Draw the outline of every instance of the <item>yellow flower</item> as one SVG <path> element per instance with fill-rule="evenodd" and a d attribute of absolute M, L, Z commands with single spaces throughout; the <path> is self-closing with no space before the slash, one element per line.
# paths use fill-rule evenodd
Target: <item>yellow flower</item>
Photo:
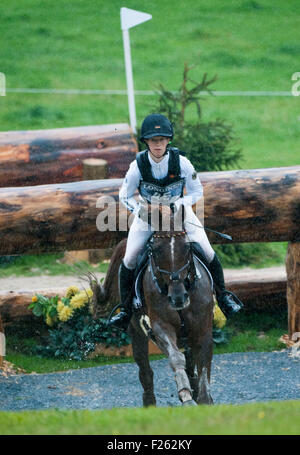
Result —
<path fill-rule="evenodd" d="M 215 305 L 214 308 L 214 313 L 213 311 L 214 317 L 213 323 L 214 327 L 215 327 L 220 329 L 224 327 L 226 323 L 226 318 L 222 311 L 221 310 L 218 305 Z"/>
<path fill-rule="evenodd" d="M 48 326 L 52 326 L 53 325 L 53 321 L 51 317 L 50 318 L 49 314 L 47 314 L 46 319 L 46 323 Z"/>
<path fill-rule="evenodd" d="M 88 303 L 91 298 L 93 294 L 92 290 L 89 287 L 85 292 L 85 290 L 78 293 L 71 298 L 70 305 L 73 309 L 78 309 L 84 306 Z"/>
<path fill-rule="evenodd" d="M 57 304 L 57 311 L 59 312 L 63 309 L 64 305 L 62 301 L 60 299 Z"/>
<path fill-rule="evenodd" d="M 79 292 L 79 288 L 76 286 L 71 286 L 67 289 L 66 294 L 66 298 L 71 298 L 76 294 Z"/>
<path fill-rule="evenodd" d="M 60 307 L 60 310 L 58 310 L 58 317 L 60 321 L 65 322 L 72 317 L 73 311 L 73 309 L 68 306 L 64 305 L 62 306 L 64 307 Z"/>
<path fill-rule="evenodd" d="M 38 299 L 36 295 L 32 297 L 32 302 L 37 302 Z"/>

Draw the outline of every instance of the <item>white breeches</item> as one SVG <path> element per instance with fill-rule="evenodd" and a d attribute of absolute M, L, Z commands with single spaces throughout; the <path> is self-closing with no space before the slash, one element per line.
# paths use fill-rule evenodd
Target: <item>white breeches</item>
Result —
<path fill-rule="evenodd" d="M 144 222 L 137 216 L 135 217 L 129 231 L 128 235 L 126 251 L 123 260 L 125 266 L 130 269 L 135 269 L 137 258 L 139 254 L 143 249 L 147 241 L 150 237 L 152 233 L 151 227 Z M 209 263 L 212 261 L 215 253 L 209 242 L 204 229 L 202 228 L 202 224 L 194 213 L 191 206 L 185 208 L 185 212 L 186 216 L 185 221 L 185 228 L 189 242 L 198 242 L 202 248 Z M 198 226 L 193 226 L 192 224 L 188 224 L 187 221 L 195 224 Z"/>

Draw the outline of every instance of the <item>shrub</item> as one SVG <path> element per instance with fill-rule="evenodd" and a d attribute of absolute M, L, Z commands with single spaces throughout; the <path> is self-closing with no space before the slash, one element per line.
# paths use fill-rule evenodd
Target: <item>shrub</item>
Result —
<path fill-rule="evenodd" d="M 154 107 L 153 112 L 158 112 L 166 115 L 173 125 L 175 132 L 174 139 L 172 145 L 184 151 L 198 172 L 207 171 L 220 170 L 238 164 L 241 154 L 241 150 L 237 148 L 238 139 L 234 135 L 232 126 L 228 124 L 222 119 L 218 119 L 208 122 L 202 121 L 202 107 L 200 103 L 201 97 L 199 93 L 205 91 L 212 94 L 210 87 L 212 83 L 216 81 L 216 76 L 208 81 L 205 73 L 200 83 L 192 81 L 189 77 L 190 68 L 185 64 L 182 84 L 177 92 L 168 91 L 161 83 L 157 91 L 158 99 L 157 103 Z M 196 108 L 197 120 L 193 123 L 187 119 L 187 113 L 194 107 Z"/>
<path fill-rule="evenodd" d="M 96 343 L 102 343 L 106 345 L 122 346 L 130 343 L 130 337 L 125 333 L 121 332 L 115 328 L 107 328 L 105 319 L 94 320 L 92 314 L 91 301 L 92 293 L 91 288 L 80 292 L 77 287 L 73 286 L 67 289 L 66 296 L 60 299 L 58 295 L 50 298 L 37 294 L 32 298 L 32 302 L 29 307 L 37 317 L 42 317 L 45 322 L 49 327 L 48 331 L 49 335 L 44 346 L 37 346 L 36 351 L 39 355 L 50 357 L 59 357 L 77 360 L 81 360 L 87 357 L 89 353 L 94 352 Z"/>
<path fill-rule="evenodd" d="M 187 156 L 194 166 L 197 172 L 212 171 L 219 171 L 238 165 L 243 153 L 238 146 L 239 140 L 235 135 L 232 126 L 223 119 L 218 118 L 213 121 L 205 122 L 202 118 L 203 109 L 201 103 L 201 92 L 207 92 L 212 94 L 211 86 L 217 79 L 217 75 L 210 79 L 204 74 L 201 82 L 196 82 L 189 78 L 189 73 L 192 68 L 185 64 L 181 86 L 177 92 L 170 91 L 160 84 L 157 92 L 158 98 L 156 103 L 153 107 L 153 112 L 158 112 L 166 115 L 172 123 L 175 133 L 172 145 L 185 152 Z M 279 255 L 275 253 L 268 244 L 254 244 L 250 245 L 227 244 L 217 246 L 216 251 L 225 267 L 239 267 L 243 265 L 250 265 L 253 261 L 258 262 L 261 257 L 278 259 Z M 192 108 L 196 111 L 196 121 L 189 120 Z"/>
<path fill-rule="evenodd" d="M 114 327 L 106 327 L 106 319 L 100 318 L 95 320 L 92 315 L 91 301 L 92 295 L 91 288 L 80 292 L 77 287 L 73 286 L 67 289 L 66 296 L 60 299 L 58 295 L 54 297 L 48 298 L 39 294 L 34 295 L 31 303 L 29 307 L 37 317 L 42 317 L 48 326 L 48 335 L 44 345 L 36 346 L 34 351 L 41 356 L 64 358 L 76 360 L 82 360 L 95 350 L 96 344 L 103 344 L 107 346 L 115 346 L 119 347 L 130 344 L 131 340 L 128 334 Z M 226 342 L 222 330 L 226 323 L 226 319 L 220 308 L 216 305 L 214 309 L 214 329 L 213 336 L 216 343 Z"/>

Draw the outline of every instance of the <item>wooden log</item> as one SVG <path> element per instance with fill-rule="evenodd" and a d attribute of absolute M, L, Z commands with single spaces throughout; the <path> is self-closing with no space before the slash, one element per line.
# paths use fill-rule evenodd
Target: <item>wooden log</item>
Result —
<path fill-rule="evenodd" d="M 73 264 L 79 261 L 84 261 L 88 262 L 97 263 L 106 258 L 105 250 L 90 249 L 88 250 L 66 251 L 63 258 L 62 262 L 69 264 Z M 92 180 L 107 179 L 107 170 L 108 164 L 106 160 L 91 158 L 83 161 L 83 180 Z"/>
<path fill-rule="evenodd" d="M 89 159 L 85 159 L 83 162 L 83 180 L 99 180 L 108 178 L 108 165 L 107 161 L 102 159 L 91 158 Z"/>
<path fill-rule="evenodd" d="M 83 160 L 89 158 L 105 159 L 108 163 L 107 170 L 107 178 L 119 178 L 124 176 L 130 164 L 134 159 L 138 150 L 136 141 L 128 124 L 113 124 L 82 127 L 53 129 L 49 130 L 19 131 L 0 132 L 0 187 L 25 186 L 77 181 L 83 179 Z"/>
<path fill-rule="evenodd" d="M 118 193 L 123 179 L 109 179 L 17 188 L 0 188 L 0 255 L 16 254 L 112 247 L 128 234 L 126 230 L 120 230 L 120 220 L 124 220 L 129 215 L 123 206 L 118 204 Z M 249 242 L 296 241 L 300 240 L 300 166 L 293 167 L 246 171 L 215 172 L 201 174 L 205 197 L 205 226 L 225 232 L 233 237 L 233 242 Z M 110 197 L 116 201 L 116 229 L 99 232 L 96 223 L 107 211 L 107 205 L 99 206 L 99 197 Z M 209 234 L 212 243 L 229 242 L 219 237 Z"/>
<path fill-rule="evenodd" d="M 289 339 L 296 342 L 300 339 L 300 243 L 293 243 L 289 242 L 288 247 L 286 260 L 287 282 L 287 290 L 288 312 L 288 331 Z"/>
<path fill-rule="evenodd" d="M 105 179 L 108 177 L 107 168 L 108 165 L 107 161 L 98 159 L 88 159 L 83 161 L 83 180 L 94 180 Z M 100 262 L 111 257 L 112 253 L 112 248 L 107 248 L 105 249 L 92 249 L 88 250 L 88 262 L 95 264 Z"/>
<path fill-rule="evenodd" d="M 225 279 L 227 289 L 236 293 L 241 299 L 245 305 L 245 310 L 250 311 L 254 309 L 259 310 L 272 307 L 278 308 L 279 305 L 286 306 L 286 276 L 284 269 L 276 268 L 276 271 L 270 269 L 254 270 L 250 272 L 247 270 L 232 271 L 225 269 Z M 32 312 L 28 307 L 34 294 L 41 294 L 49 298 L 56 295 L 61 297 L 65 296 L 67 286 L 62 287 L 45 289 L 37 289 L 18 291 L 0 291 L 0 310 L 5 326 L 12 326 L 17 323 L 31 323 L 40 319 L 35 317 Z"/>
<path fill-rule="evenodd" d="M 215 172 L 206 172 L 199 175 L 204 187 L 205 226 L 231 235 L 234 242 L 262 242 L 293 241 L 300 240 L 300 229 L 299 225 L 300 213 L 300 166 L 274 168 Z M 210 240 L 214 243 L 225 243 L 221 237 L 209 233 Z"/>
<path fill-rule="evenodd" d="M 287 281 L 286 272 L 284 267 L 274 267 L 267 269 L 245 269 L 235 270 L 225 269 L 224 273 L 226 286 L 227 289 L 237 294 L 240 299 L 245 303 L 245 310 L 248 311 L 267 309 L 281 306 L 287 308 L 287 302 L 286 295 Z"/>
<path fill-rule="evenodd" d="M 57 288 L 38 290 L 26 290 L 18 292 L 11 291 L 9 292 L 0 292 L 0 311 L 2 316 L 3 324 L 6 326 L 13 325 L 17 323 L 29 323 L 37 321 L 41 321 L 41 319 L 33 315 L 32 310 L 28 309 L 29 304 L 32 302 L 32 298 L 34 294 L 39 293 L 49 298 L 58 295 L 61 297 L 65 297 L 66 287 L 62 288 Z"/>
<path fill-rule="evenodd" d="M 115 244 L 125 236 L 127 232 L 99 232 L 96 225 L 97 215 L 105 209 L 96 207 L 97 201 L 99 197 L 108 195 L 112 197 L 118 198 L 118 187 L 122 184 L 120 180 L 111 179 L 99 181 L 86 181 L 63 184 L 44 185 L 38 186 L 0 189 L 0 255 L 46 252 L 51 251 L 78 250 L 109 247 Z"/>

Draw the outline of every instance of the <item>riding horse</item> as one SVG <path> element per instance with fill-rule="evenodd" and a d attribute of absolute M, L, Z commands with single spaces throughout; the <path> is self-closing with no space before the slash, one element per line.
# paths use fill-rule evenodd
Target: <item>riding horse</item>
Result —
<path fill-rule="evenodd" d="M 135 307 L 129 327 L 129 331 L 132 341 L 133 356 L 139 368 L 139 378 L 144 390 L 143 397 L 143 406 L 156 405 L 153 381 L 153 371 L 150 365 L 148 354 L 148 342 L 150 337 L 168 358 L 171 367 L 174 373 L 177 386 L 178 396 L 183 405 L 209 404 L 213 403 L 209 388 L 213 347 L 212 331 L 214 299 L 212 278 L 204 263 L 196 257 L 185 230 L 176 230 L 174 220 L 169 231 L 155 231 L 148 242 L 144 253 L 143 266 L 136 278 L 140 280 L 142 297 Z M 106 308 L 125 246 L 124 240 L 116 249 L 112 258 L 102 290 L 98 295 L 95 307 L 95 314 L 97 318 L 97 307 Z M 138 291 L 136 283 L 134 290 Z"/>

